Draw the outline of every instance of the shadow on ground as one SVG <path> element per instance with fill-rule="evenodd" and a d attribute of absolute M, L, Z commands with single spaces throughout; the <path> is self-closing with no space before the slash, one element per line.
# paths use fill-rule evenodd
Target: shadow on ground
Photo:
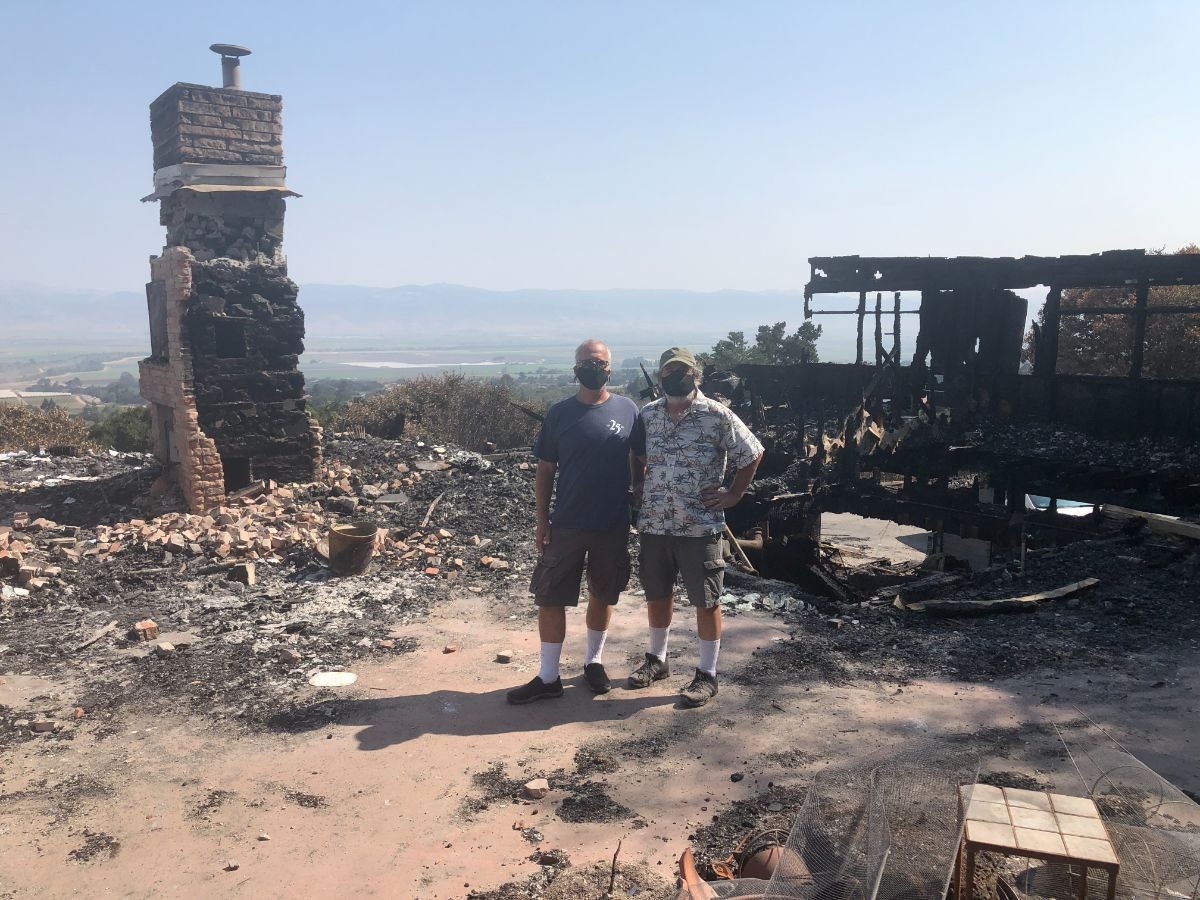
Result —
<path fill-rule="evenodd" d="M 565 723 L 619 722 L 642 710 L 677 704 L 676 695 L 635 694 L 618 688 L 600 698 L 579 684 L 567 684 L 562 698 L 547 700 L 524 706 L 514 706 L 506 703 L 507 688 L 477 693 L 448 689 L 396 697 L 325 701 L 302 706 L 273 718 L 268 724 L 275 731 L 298 732 L 314 730 L 326 725 L 363 726 L 356 738 L 360 750 L 372 751 L 406 743 L 427 734 L 481 736 L 528 732 L 544 732 Z"/>

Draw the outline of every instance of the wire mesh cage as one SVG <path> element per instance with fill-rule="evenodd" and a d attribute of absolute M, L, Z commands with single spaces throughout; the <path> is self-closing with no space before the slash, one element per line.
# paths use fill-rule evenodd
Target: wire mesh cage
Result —
<path fill-rule="evenodd" d="M 813 780 L 785 843 L 780 847 L 774 872 L 770 880 L 745 878 L 706 886 L 714 898 L 736 898 L 839 900 L 943 900 L 959 843 L 961 822 L 958 794 L 960 785 L 973 783 L 978 771 L 979 753 L 968 745 L 927 742 L 881 752 L 822 770 Z"/>
<path fill-rule="evenodd" d="M 1109 890 L 1106 873 L 1096 868 L 1088 869 L 1086 888 L 1083 882 L 1083 867 L 1062 862 L 1048 862 L 992 853 L 980 853 L 976 860 L 975 897 L 995 897 L 1001 900 L 1039 900 L 1045 899 L 1080 900 L 1084 898 L 1107 899 Z"/>
<path fill-rule="evenodd" d="M 1092 797 L 1108 830 L 1121 864 L 1116 897 L 1143 900 L 1200 900 L 1200 805 L 1124 748 L 1112 735 L 1092 722 L 1092 727 L 1076 732 L 1059 732 L 1087 796 Z"/>

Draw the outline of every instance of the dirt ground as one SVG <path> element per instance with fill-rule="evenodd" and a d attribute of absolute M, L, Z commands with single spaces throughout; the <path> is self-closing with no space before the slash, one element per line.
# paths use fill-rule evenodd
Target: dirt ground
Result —
<path fill-rule="evenodd" d="M 897 677 L 893 672 L 832 683 L 816 674 L 781 680 L 746 677 L 783 644 L 803 655 L 806 632 L 828 627 L 820 620 L 800 625 L 759 610 L 728 617 L 719 697 L 700 711 L 679 708 L 674 697 L 695 666 L 695 635 L 688 611 L 680 609 L 672 642 L 672 677 L 648 690 L 593 697 L 581 682 L 582 618 L 573 614 L 563 666 L 568 685 L 564 698 L 519 708 L 504 704 L 504 690 L 533 676 L 538 647 L 528 604 L 516 597 L 461 591 L 407 630 L 420 644 L 413 653 L 356 662 L 357 684 L 334 692 L 305 688 L 295 713 L 260 729 L 198 717 L 185 706 L 165 712 L 124 704 L 119 720 L 7 746 L 0 758 L 0 897 L 143 897 L 378 896 L 419 898 L 597 896 L 621 841 L 616 896 L 669 897 L 677 857 L 691 843 L 702 862 L 725 851 L 749 827 L 789 822 L 811 773 L 830 763 L 921 738 L 971 734 L 986 740 L 985 775 L 1080 792 L 1051 723 L 1074 723 L 1086 712 L 1182 789 L 1200 795 L 1195 746 L 1200 740 L 1200 650 L 1190 636 L 1162 649 L 1062 666 L 1056 659 L 1005 678 Z M 642 598 L 627 594 L 617 610 L 605 657 L 613 677 L 626 675 L 644 650 Z M 11 671 L 0 676 L 0 706 L 69 702 L 75 688 L 68 675 L 53 681 Z M 521 799 L 520 784 L 547 775 L 552 791 L 539 801 Z M 495 661 L 499 650 L 514 651 L 510 665 Z"/>

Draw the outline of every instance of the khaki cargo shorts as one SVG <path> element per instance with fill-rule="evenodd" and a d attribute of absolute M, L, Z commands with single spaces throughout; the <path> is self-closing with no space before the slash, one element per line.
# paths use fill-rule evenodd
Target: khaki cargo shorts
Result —
<path fill-rule="evenodd" d="M 589 591 L 605 604 L 615 605 L 628 583 L 631 566 L 628 548 L 629 526 L 623 525 L 616 528 L 603 530 L 552 528 L 550 541 L 539 560 L 531 578 L 530 591 L 534 594 L 536 606 L 578 606 L 583 571 L 586 567 Z"/>
<path fill-rule="evenodd" d="M 690 602 L 694 607 L 710 609 L 718 606 L 723 589 L 723 580 L 725 567 L 722 535 L 718 534 L 697 537 L 651 534 L 641 533 L 640 540 L 639 575 L 648 600 L 661 600 L 673 595 L 677 577 L 681 576 Z"/>

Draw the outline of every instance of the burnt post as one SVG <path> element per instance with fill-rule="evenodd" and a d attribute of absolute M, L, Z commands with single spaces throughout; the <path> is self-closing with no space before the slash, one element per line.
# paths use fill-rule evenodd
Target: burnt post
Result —
<path fill-rule="evenodd" d="M 1139 280 L 1136 291 L 1136 302 L 1134 316 L 1134 333 L 1129 378 L 1135 381 L 1142 377 L 1144 351 L 1147 322 L 1148 295 L 1149 285 L 1144 278 Z"/>
<path fill-rule="evenodd" d="M 285 186 L 280 96 L 241 90 L 239 59 L 251 51 L 222 43 L 211 48 L 222 56 L 223 88 L 177 82 L 152 102 L 150 109 L 155 191 L 143 200 L 160 203 L 160 220 L 167 230 L 164 252 L 151 259 L 151 280 L 147 286 L 152 355 L 140 363 L 141 393 L 151 404 L 156 454 L 193 511 L 220 505 L 227 493 L 261 477 L 293 482 L 311 479 L 320 461 L 321 430 L 307 412 L 304 379 L 297 366 L 303 348 L 304 320 L 282 250 L 285 197 L 297 195 Z"/>
<path fill-rule="evenodd" d="M 901 358 L 901 291 L 894 292 L 893 320 L 893 340 L 891 356 L 899 366 Z"/>
<path fill-rule="evenodd" d="M 1129 377 L 1134 395 L 1139 430 L 1142 429 L 1146 415 L 1146 405 L 1144 401 L 1142 380 L 1147 322 L 1147 315 L 1149 284 L 1144 276 L 1138 282 L 1136 294 L 1136 304 L 1134 316 L 1134 334 Z"/>
<path fill-rule="evenodd" d="M 866 312 L 866 291 L 860 291 L 857 312 L 857 341 L 856 364 L 860 366 L 863 364 L 864 324 L 864 320 Z"/>
<path fill-rule="evenodd" d="M 1043 332 L 1046 385 L 1046 399 L 1048 416 L 1051 421 L 1057 420 L 1057 370 L 1060 324 L 1060 311 L 1062 288 L 1058 286 L 1051 286 L 1044 309 L 1044 325 Z"/>
<path fill-rule="evenodd" d="M 875 343 L 875 366 L 882 366 L 884 359 L 882 321 L 882 293 L 877 291 L 875 303 L 875 331 L 874 335 Z"/>

